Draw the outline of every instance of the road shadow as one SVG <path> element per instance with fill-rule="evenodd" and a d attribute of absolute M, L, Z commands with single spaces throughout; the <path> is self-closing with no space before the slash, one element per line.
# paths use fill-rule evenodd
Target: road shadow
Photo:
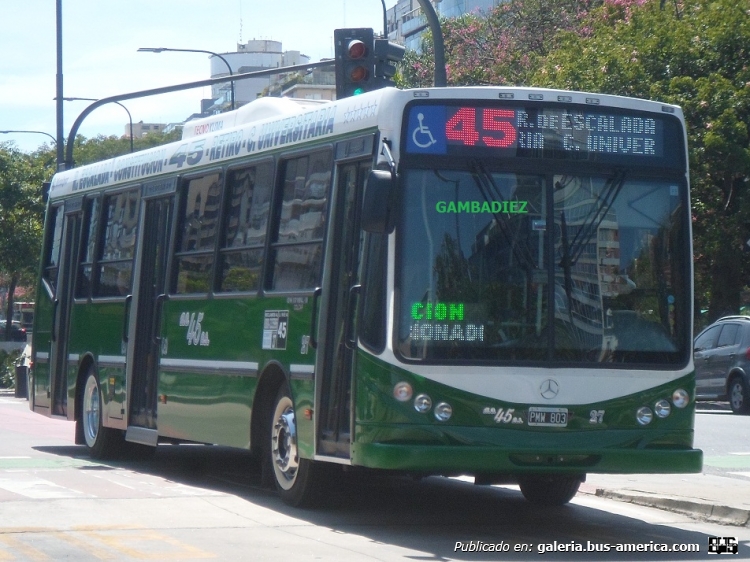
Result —
<path fill-rule="evenodd" d="M 81 471 L 97 471 L 98 478 L 106 478 L 106 471 L 121 469 L 147 474 L 180 484 L 231 495 L 253 504 L 338 533 L 354 534 L 365 537 L 371 542 L 403 548 L 416 553 L 406 559 L 423 560 L 517 560 L 542 559 L 565 560 L 715 560 L 717 555 L 708 553 L 709 535 L 666 524 L 655 524 L 585 505 L 590 498 L 561 507 L 542 508 L 531 505 L 512 487 L 478 486 L 454 479 L 434 477 L 420 479 L 363 471 L 339 472 L 331 488 L 328 502 L 315 509 L 291 508 L 283 503 L 274 491 L 262 487 L 259 463 L 248 452 L 216 446 L 160 445 L 152 458 L 146 460 L 90 461 L 83 446 L 33 447 L 37 451 L 79 460 Z M 701 552 L 658 552 L 653 549 L 663 546 L 698 544 Z M 617 545 L 642 545 L 652 552 L 617 552 Z M 738 558 L 750 558 L 750 546 L 741 543 Z M 723 536 L 733 536 L 733 528 L 727 526 Z M 578 548 L 598 550 L 581 553 Z M 488 547 L 496 551 L 480 552 Z M 456 551 L 456 543 L 464 543 Z"/>

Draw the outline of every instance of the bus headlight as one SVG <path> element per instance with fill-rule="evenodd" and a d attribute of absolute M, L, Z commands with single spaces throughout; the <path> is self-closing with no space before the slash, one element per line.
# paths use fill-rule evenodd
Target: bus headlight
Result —
<path fill-rule="evenodd" d="M 676 408 L 682 408 L 686 407 L 689 403 L 690 397 L 687 391 L 683 389 L 678 389 L 673 392 L 672 398 L 672 402 Z"/>
<path fill-rule="evenodd" d="M 448 403 L 444 402 L 439 402 L 435 407 L 434 414 L 435 418 L 439 421 L 447 421 L 452 415 L 452 407 Z"/>
<path fill-rule="evenodd" d="M 432 401 L 430 397 L 426 394 L 419 394 L 414 400 L 414 407 L 417 412 L 422 413 L 426 413 L 431 409 L 432 405 Z"/>
<path fill-rule="evenodd" d="M 657 417 L 662 418 L 666 418 L 671 412 L 671 407 L 668 401 L 664 399 L 660 399 L 662 400 L 657 401 L 654 407 L 654 411 Z"/>
<path fill-rule="evenodd" d="M 393 391 L 393 395 L 395 399 L 401 402 L 405 402 L 410 400 L 413 394 L 413 390 L 411 386 L 408 382 L 403 381 L 395 384 Z"/>
<path fill-rule="evenodd" d="M 653 417 L 653 411 L 648 407 L 644 406 L 639 408 L 636 414 L 636 418 L 639 424 L 643 425 L 647 425 L 652 421 Z"/>

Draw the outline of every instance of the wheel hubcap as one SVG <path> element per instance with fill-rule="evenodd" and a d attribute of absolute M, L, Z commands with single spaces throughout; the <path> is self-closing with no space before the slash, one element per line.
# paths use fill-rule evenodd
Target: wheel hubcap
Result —
<path fill-rule="evenodd" d="M 84 435 L 86 443 L 91 448 L 96 441 L 100 421 L 101 409 L 98 388 L 94 380 L 91 376 L 87 382 L 85 389 L 83 400 L 83 417 Z"/>
<path fill-rule="evenodd" d="M 272 431 L 272 460 L 278 483 L 283 489 L 288 489 L 294 484 L 299 464 L 296 439 L 296 425 L 291 401 L 287 399 L 280 402 L 276 409 L 277 413 Z"/>
<path fill-rule="evenodd" d="M 736 411 L 742 408 L 744 399 L 744 396 L 742 384 L 740 381 L 735 381 L 732 387 L 731 398 L 732 405 Z"/>

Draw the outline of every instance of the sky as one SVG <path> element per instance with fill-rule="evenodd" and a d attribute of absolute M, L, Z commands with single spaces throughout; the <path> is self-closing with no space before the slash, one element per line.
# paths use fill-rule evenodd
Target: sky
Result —
<path fill-rule="evenodd" d="M 383 25 L 383 0 L 84 0 L 83 0 L 62 0 L 63 96 L 71 97 L 101 98 L 120 94 L 202 80 L 210 78 L 209 56 L 201 53 L 137 53 L 138 47 L 161 47 L 205 50 L 219 53 L 236 52 L 238 43 L 258 38 L 281 41 L 283 50 L 295 50 L 311 57 L 311 62 L 333 57 L 333 30 L 337 28 L 370 27 L 381 34 Z M 0 130 L 33 130 L 56 136 L 56 0 L 0 0 Z M 158 123 L 180 122 L 190 115 L 200 111 L 200 99 L 212 97 L 208 87 L 121 102 L 130 110 L 133 122 Z M 89 138 L 99 135 L 123 135 L 129 117 L 122 107 L 109 104 L 92 112 L 83 122 L 77 133 Z M 43 134 L 0 134 L 0 143 L 11 142 L 22 151 L 29 152 L 53 140 Z M 92 102 L 68 101 L 64 103 L 64 134 L 66 138 L 75 119 Z M 385 0 L 389 10 L 396 0 Z"/>

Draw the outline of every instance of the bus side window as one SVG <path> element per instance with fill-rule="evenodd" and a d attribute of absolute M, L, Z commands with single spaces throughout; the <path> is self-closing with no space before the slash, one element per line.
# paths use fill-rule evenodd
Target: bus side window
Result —
<path fill-rule="evenodd" d="M 277 215 L 276 230 L 273 237 L 269 259 L 273 265 L 269 289 L 287 291 L 313 289 L 319 282 L 321 272 L 323 241 L 327 221 L 328 201 L 331 185 L 332 156 L 330 151 L 323 151 L 288 160 L 284 164 L 284 171 L 281 198 L 276 210 Z"/>
<path fill-rule="evenodd" d="M 222 179 L 219 172 L 188 180 L 183 183 L 182 212 L 179 216 L 176 262 L 177 269 L 173 290 L 177 293 L 207 293 L 211 287 L 211 275 L 213 266 L 215 242 L 217 237 Z"/>
<path fill-rule="evenodd" d="M 227 292 L 242 291 L 257 291 L 260 285 L 260 279 L 273 182 L 273 166 L 270 161 L 253 167 L 233 171 L 228 174 L 227 187 L 227 199 L 224 222 L 224 231 L 221 243 L 218 283 L 217 291 Z"/>
<path fill-rule="evenodd" d="M 50 218 L 50 222 L 47 226 L 50 238 L 47 244 L 47 253 L 45 257 L 44 271 L 43 275 L 45 279 L 54 290 L 56 288 L 62 238 L 64 211 L 64 206 L 60 205 L 51 210 L 55 215 Z"/>
<path fill-rule="evenodd" d="M 129 293 L 131 288 L 131 282 L 132 264 L 135 251 L 138 219 L 138 209 L 140 198 L 140 190 L 130 190 L 106 197 L 103 204 L 105 222 L 102 226 L 101 245 L 99 252 L 98 269 L 98 279 L 94 279 L 93 296 L 100 297 L 123 296 Z"/>
<path fill-rule="evenodd" d="M 83 233 L 83 238 L 81 242 L 81 258 L 80 262 L 75 296 L 78 298 L 86 298 L 90 296 L 93 285 L 94 263 L 101 202 L 99 198 L 90 199 L 85 202 L 85 209 Z"/>

